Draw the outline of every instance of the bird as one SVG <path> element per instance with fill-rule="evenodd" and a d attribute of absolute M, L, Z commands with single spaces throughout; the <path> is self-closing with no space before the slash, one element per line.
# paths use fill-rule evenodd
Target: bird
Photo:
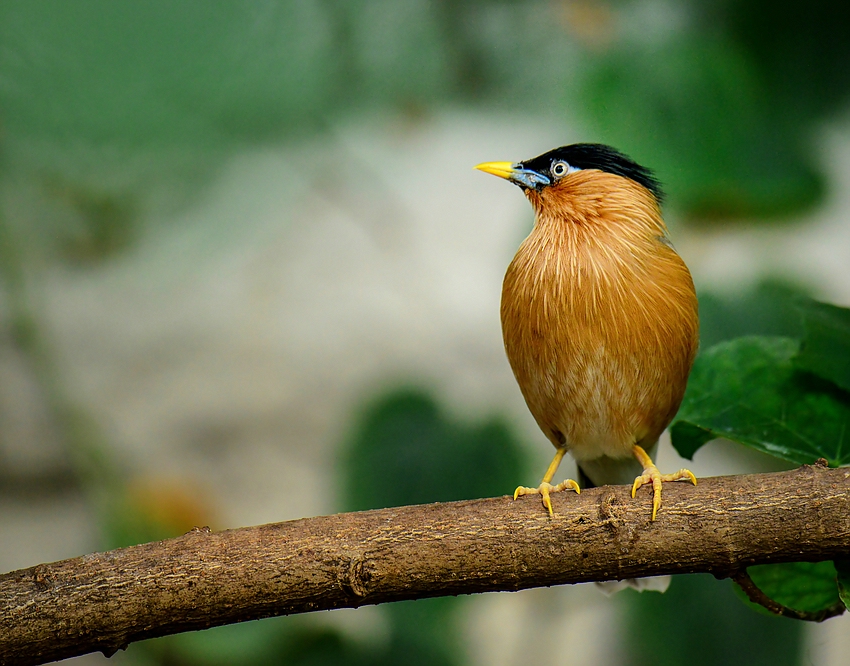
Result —
<path fill-rule="evenodd" d="M 485 162 L 474 167 L 518 185 L 534 209 L 535 223 L 508 266 L 503 282 L 500 313 L 505 352 L 528 408 L 557 451 L 538 488 L 518 487 L 513 496 L 539 495 L 550 516 L 554 516 L 550 494 L 570 489 L 579 494 L 581 487 L 574 479 L 551 483 L 566 452 L 575 459 L 583 487 L 632 483 L 632 499 L 643 485 L 652 486 L 652 522 L 662 505 L 662 482 L 685 480 L 697 485 L 696 476 L 686 468 L 672 474 L 661 474 L 653 461 L 660 435 L 674 418 L 682 400 L 699 341 L 698 303 L 691 274 L 670 240 L 661 210 L 664 191 L 652 171 L 610 146 L 593 142 L 565 145 L 523 162 Z"/>

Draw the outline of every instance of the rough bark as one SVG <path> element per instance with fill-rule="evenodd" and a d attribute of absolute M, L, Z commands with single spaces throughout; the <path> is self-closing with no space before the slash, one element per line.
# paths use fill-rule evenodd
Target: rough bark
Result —
<path fill-rule="evenodd" d="M 790 561 L 814 561 L 850 556 L 850 469 L 827 469 L 819 465 L 782 473 L 700 479 L 699 485 L 665 483 L 664 504 L 655 522 L 650 522 L 650 491 L 641 489 L 633 501 L 625 485 L 554 494 L 555 517 L 550 519 L 537 497 L 503 498 L 402 507 L 305 519 L 215 533 L 203 527 L 177 538 L 41 565 L 0 576 L 0 665 L 36 664 L 95 651 L 111 653 L 141 639 L 270 616 L 418 598 L 679 573 L 708 572 L 727 578 L 751 564 Z"/>

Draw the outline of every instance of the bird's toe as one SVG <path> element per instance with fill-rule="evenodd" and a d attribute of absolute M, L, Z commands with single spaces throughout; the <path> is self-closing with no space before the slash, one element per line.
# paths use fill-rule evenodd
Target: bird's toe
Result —
<path fill-rule="evenodd" d="M 635 445 L 635 456 L 643 464 L 644 468 L 643 474 L 637 477 L 634 482 L 631 495 L 634 499 L 637 490 L 644 485 L 651 483 L 653 488 L 653 507 L 651 520 L 655 521 L 657 513 L 661 506 L 662 498 L 662 483 L 671 481 L 688 480 L 697 486 L 697 481 L 695 476 L 690 470 L 682 469 L 675 473 L 669 474 L 661 474 L 655 465 L 641 447 Z"/>
<path fill-rule="evenodd" d="M 576 481 L 568 479 L 556 485 L 553 485 L 545 481 L 540 484 L 537 488 L 518 486 L 514 493 L 514 500 L 523 495 L 533 495 L 537 494 L 541 495 L 543 505 L 548 509 L 550 516 L 554 516 L 554 513 L 551 502 L 550 493 L 563 491 L 569 488 L 573 490 L 578 494 L 581 490 Z"/>

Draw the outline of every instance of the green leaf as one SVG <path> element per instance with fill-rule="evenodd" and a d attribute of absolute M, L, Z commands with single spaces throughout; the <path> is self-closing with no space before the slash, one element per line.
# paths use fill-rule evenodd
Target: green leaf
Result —
<path fill-rule="evenodd" d="M 746 337 L 719 344 L 702 353 L 696 360 L 682 406 L 671 429 L 673 445 L 681 455 L 689 458 L 709 439 L 721 437 L 735 441 L 765 453 L 800 464 L 810 464 L 823 457 L 833 466 L 850 464 L 850 394 L 816 377 L 796 370 L 792 361 L 800 348 L 798 342 L 789 338 Z"/>
<path fill-rule="evenodd" d="M 712 430 L 701 427 L 689 422 L 679 420 L 674 423 L 671 429 L 671 435 L 673 439 L 673 444 L 681 456 L 692 459 L 695 452 L 706 443 L 718 437 Z"/>
<path fill-rule="evenodd" d="M 806 334 L 798 355 L 794 360 L 796 367 L 806 370 L 832 382 L 845 390 L 850 391 L 850 310 L 815 301 L 807 301 L 797 304 L 802 314 Z"/>
<path fill-rule="evenodd" d="M 844 604 L 846 608 L 850 609 L 850 559 L 835 560 L 833 563 L 837 572 L 838 593 L 841 600 Z"/>
<path fill-rule="evenodd" d="M 839 594 L 836 585 L 836 569 L 831 561 L 814 563 L 800 562 L 751 566 L 746 570 L 757 587 L 769 597 L 781 605 L 798 611 L 814 613 L 831 607 L 839 602 Z"/>

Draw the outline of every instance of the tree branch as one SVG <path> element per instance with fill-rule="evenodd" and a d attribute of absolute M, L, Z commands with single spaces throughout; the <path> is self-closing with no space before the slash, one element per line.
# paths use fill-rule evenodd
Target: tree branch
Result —
<path fill-rule="evenodd" d="M 791 472 L 701 479 L 698 486 L 665 483 L 663 509 L 652 523 L 648 491 L 641 490 L 633 501 L 626 485 L 553 495 L 556 514 L 551 520 L 537 497 L 490 499 L 404 507 L 320 517 L 214 533 L 205 527 L 176 538 L 62 561 L 0 575 L 0 661 L 2 665 L 36 664 L 100 650 L 108 655 L 134 641 L 257 618 L 418 598 L 679 573 L 709 572 L 726 578 L 753 564 L 792 561 L 816 561 L 850 556 L 850 469 L 829 469 L 815 464 Z"/>

